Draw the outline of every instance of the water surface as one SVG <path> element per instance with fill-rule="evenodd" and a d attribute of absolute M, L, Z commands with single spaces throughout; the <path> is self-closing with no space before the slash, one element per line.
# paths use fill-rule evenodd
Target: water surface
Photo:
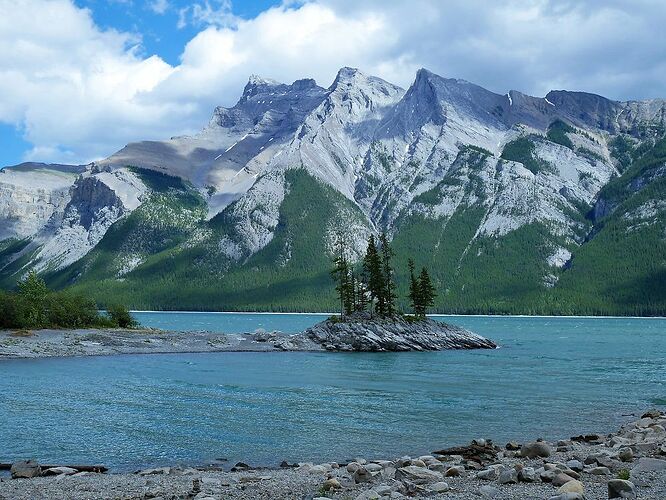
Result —
<path fill-rule="evenodd" d="M 467 327 L 498 342 L 503 348 L 490 351 L 449 351 L 426 353 L 236 353 L 135 355 L 0 361 L 0 463 L 33 456 L 43 462 L 102 463 L 120 470 L 174 463 L 204 464 L 219 458 L 274 466 L 283 460 L 341 460 L 355 456 L 391 457 L 409 453 L 423 453 L 468 442 L 471 438 L 490 437 L 502 442 L 523 437 L 557 439 L 585 431 L 610 431 L 627 418 L 622 415 L 666 404 L 666 319 L 477 317 L 444 317 L 447 321 Z M 165 328 L 241 332 L 262 328 L 292 333 L 323 319 L 320 315 L 291 315 L 138 313 L 143 324 Z"/>

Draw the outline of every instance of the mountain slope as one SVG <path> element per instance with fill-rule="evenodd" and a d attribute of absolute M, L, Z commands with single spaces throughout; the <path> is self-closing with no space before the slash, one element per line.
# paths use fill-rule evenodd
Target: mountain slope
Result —
<path fill-rule="evenodd" d="M 7 168 L 0 175 L 0 218 L 5 229 L 0 235 L 0 281 L 7 288 L 34 266 L 55 286 L 73 286 L 107 301 L 121 298 L 141 308 L 331 310 L 336 306 L 327 268 L 336 238 L 345 238 L 355 259 L 362 255 L 368 234 L 386 231 L 393 240 L 401 295 L 405 295 L 405 262 L 409 256 L 429 267 L 440 292 L 435 307 L 450 312 L 666 314 L 664 243 L 664 142 L 666 107 L 664 100 L 619 102 L 580 92 L 552 91 L 540 99 L 513 90 L 502 96 L 462 80 L 443 78 L 422 68 L 407 91 L 352 68 L 342 68 L 327 90 L 308 79 L 288 85 L 252 76 L 233 108 L 217 108 L 207 126 L 198 135 L 131 144 L 105 160 L 83 167 L 29 165 Z"/>

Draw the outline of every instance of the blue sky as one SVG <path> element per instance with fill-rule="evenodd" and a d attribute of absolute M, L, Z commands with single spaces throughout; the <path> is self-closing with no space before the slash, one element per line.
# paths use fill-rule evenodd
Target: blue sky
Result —
<path fill-rule="evenodd" d="M 288 82 L 311 76 L 322 86 L 329 86 L 341 66 L 353 66 L 407 88 L 419 68 L 424 67 L 442 76 L 466 79 L 501 94 L 513 89 L 541 97 L 552 89 L 584 90 L 620 100 L 665 97 L 666 65 L 666 1 L 653 0 L 283 0 L 4 0 L 0 1 L 0 167 L 26 161 L 85 163 L 110 155 L 130 142 L 198 132 L 207 122 L 215 106 L 234 106 L 250 73 Z"/>
<path fill-rule="evenodd" d="M 201 30 L 202 24 L 189 24 L 178 28 L 179 12 L 192 6 L 193 2 L 186 0 L 145 1 L 139 0 L 77 0 L 73 3 L 82 8 L 87 8 L 92 12 L 92 16 L 98 26 L 103 29 L 114 29 L 136 34 L 141 37 L 144 54 L 157 54 L 170 64 L 177 64 L 185 44 Z M 279 0 L 246 0 L 229 4 L 229 9 L 233 15 L 250 20 L 269 8 L 281 4 Z M 217 7 L 212 0 L 211 8 Z M 162 13 L 159 5 L 165 9 Z"/>

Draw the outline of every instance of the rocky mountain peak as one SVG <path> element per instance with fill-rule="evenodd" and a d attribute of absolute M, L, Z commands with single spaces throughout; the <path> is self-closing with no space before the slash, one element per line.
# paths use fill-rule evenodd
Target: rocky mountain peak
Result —
<path fill-rule="evenodd" d="M 355 68 L 344 67 L 339 70 L 333 83 L 329 88 L 330 95 L 329 100 L 350 106 L 350 111 L 355 108 L 373 111 L 396 103 L 404 93 L 403 89 L 380 78 L 368 75 Z"/>
<path fill-rule="evenodd" d="M 241 101 L 246 100 L 252 97 L 273 87 L 277 87 L 283 85 L 281 83 L 271 79 L 261 77 L 254 74 L 250 76 L 242 94 Z"/>
<path fill-rule="evenodd" d="M 271 86 L 280 85 L 280 82 L 269 78 L 265 78 L 255 74 L 251 74 L 248 79 L 247 85 L 266 85 Z"/>
<path fill-rule="evenodd" d="M 293 82 L 291 86 L 293 90 L 305 90 L 317 88 L 317 84 L 315 80 L 310 78 L 300 79 Z"/>
<path fill-rule="evenodd" d="M 617 102 L 595 94 L 583 92 L 575 92 L 560 90 L 552 90 L 546 95 L 545 99 L 556 109 L 558 114 L 575 124 L 582 127 L 591 127 L 613 132 L 617 132 L 617 126 L 616 119 L 622 108 L 622 104 Z"/>
<path fill-rule="evenodd" d="M 367 76 L 356 68 L 346 67 L 342 67 L 338 72 L 330 88 L 332 90 L 338 88 L 342 84 L 348 84 L 352 82 L 358 78 L 363 78 Z"/>

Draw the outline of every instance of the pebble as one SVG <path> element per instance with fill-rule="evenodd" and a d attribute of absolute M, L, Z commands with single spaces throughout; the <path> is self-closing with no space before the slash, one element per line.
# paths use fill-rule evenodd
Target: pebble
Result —
<path fill-rule="evenodd" d="M 628 447 L 624 447 L 619 450 L 618 455 L 618 459 L 622 461 L 623 462 L 630 462 L 633 460 L 634 456 L 632 449 Z"/>
<path fill-rule="evenodd" d="M 449 487 L 448 483 L 447 483 L 443 481 L 440 481 L 433 484 L 429 487 L 430 490 L 437 493 L 441 493 L 449 491 L 450 487 Z"/>
<path fill-rule="evenodd" d="M 577 493 L 563 493 L 558 495 L 550 497 L 550 499 L 548 500 L 585 500 L 585 496 L 583 494 Z"/>
<path fill-rule="evenodd" d="M 465 472 L 465 468 L 462 466 L 454 466 L 449 468 L 448 468 L 445 473 L 446 478 L 447 477 L 455 477 L 462 476 Z"/>
<path fill-rule="evenodd" d="M 546 458 L 552 456 L 552 449 L 548 443 L 541 441 L 537 441 L 528 443 L 522 446 L 520 453 L 522 457 L 529 458 Z"/>
<path fill-rule="evenodd" d="M 537 477 L 534 468 L 530 467 L 523 467 L 518 473 L 518 481 L 523 482 L 531 483 L 535 481 Z"/>
<path fill-rule="evenodd" d="M 635 486 L 632 482 L 626 480 L 618 479 L 613 479 L 608 482 L 608 499 L 621 498 L 627 498 L 631 499 L 637 497 Z"/>
<path fill-rule="evenodd" d="M 338 479 L 334 478 L 329 478 L 324 482 L 322 486 L 322 490 L 327 491 L 333 490 L 340 489 L 342 488 L 341 484 Z"/>
<path fill-rule="evenodd" d="M 569 481 L 562 485 L 558 489 L 558 493 L 573 493 L 584 494 L 584 487 L 583 483 L 577 480 L 573 479 L 573 480 Z"/>
<path fill-rule="evenodd" d="M 552 484 L 557 487 L 562 486 L 567 483 L 571 481 L 576 480 L 570 476 L 569 475 L 562 472 L 559 472 L 554 476 L 552 480 Z"/>
<path fill-rule="evenodd" d="M 353 473 L 361 466 L 359 463 L 355 462 L 350 462 L 346 467 L 347 472 L 352 473 Z"/>
<path fill-rule="evenodd" d="M 370 489 L 356 496 L 356 500 L 379 500 L 380 496 L 377 491 L 373 490 L 375 489 Z"/>
<path fill-rule="evenodd" d="M 363 466 L 359 466 L 353 474 L 353 478 L 355 483 L 362 483 L 370 481 L 373 477 L 371 473 Z"/>
<path fill-rule="evenodd" d="M 413 466 L 414 465 L 401 468 L 396 472 L 396 479 L 400 480 L 402 479 L 406 479 L 417 484 L 421 484 L 431 482 L 436 482 L 442 480 L 442 474 L 423 467 Z"/>
<path fill-rule="evenodd" d="M 501 472 L 499 476 L 498 482 L 501 484 L 514 484 L 518 482 L 518 471 L 514 468 L 506 469 Z"/>
<path fill-rule="evenodd" d="M 77 470 L 73 468 L 69 467 L 54 467 L 47 469 L 42 473 L 45 475 L 62 475 L 60 474 L 69 475 L 73 475 L 77 473 Z"/>
<path fill-rule="evenodd" d="M 384 468 L 380 465 L 375 463 L 368 463 L 363 466 L 369 473 L 377 472 L 381 471 Z"/>
<path fill-rule="evenodd" d="M 566 462 L 566 466 L 570 468 L 572 470 L 578 472 L 582 472 L 584 469 L 584 464 L 578 460 L 570 460 Z"/>
<path fill-rule="evenodd" d="M 476 477 L 480 479 L 492 481 L 498 479 L 499 475 L 497 468 L 488 468 L 490 469 L 483 470 L 477 473 Z"/>
<path fill-rule="evenodd" d="M 488 499 L 492 499 L 499 498 L 501 494 L 500 490 L 496 488 L 491 486 L 486 485 L 479 488 L 479 495 L 483 498 Z"/>

